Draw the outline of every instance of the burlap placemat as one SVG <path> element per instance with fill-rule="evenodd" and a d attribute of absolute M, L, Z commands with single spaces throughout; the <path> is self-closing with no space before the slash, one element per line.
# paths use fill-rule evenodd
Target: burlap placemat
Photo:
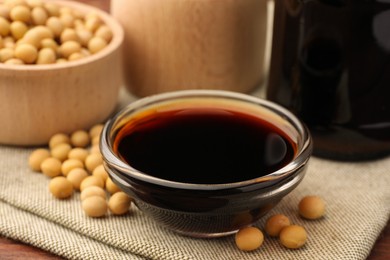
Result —
<path fill-rule="evenodd" d="M 362 163 L 344 163 L 312 158 L 306 177 L 301 184 L 264 218 L 255 224 L 263 230 L 265 218 L 276 213 L 283 213 L 290 217 L 293 223 L 303 225 L 307 230 L 309 236 L 307 244 L 299 250 L 288 250 L 282 247 L 276 239 L 266 237 L 262 247 L 252 252 L 241 252 L 236 248 L 233 236 L 215 239 L 195 239 L 179 235 L 159 226 L 151 220 L 134 206 L 128 215 L 118 217 L 109 215 L 104 218 L 94 219 L 85 216 L 81 208 L 79 194 L 75 194 L 71 199 L 60 201 L 52 197 L 48 191 L 49 179 L 41 174 L 32 172 L 28 167 L 27 162 L 31 149 L 1 146 L 0 151 L 0 234 L 41 248 L 63 257 L 72 259 L 285 259 L 366 259 L 378 236 L 387 223 L 390 213 L 390 158 Z M 315 194 L 323 197 L 327 204 L 326 217 L 320 220 L 312 221 L 302 220 L 297 213 L 297 206 L 300 199 L 308 194 Z"/>

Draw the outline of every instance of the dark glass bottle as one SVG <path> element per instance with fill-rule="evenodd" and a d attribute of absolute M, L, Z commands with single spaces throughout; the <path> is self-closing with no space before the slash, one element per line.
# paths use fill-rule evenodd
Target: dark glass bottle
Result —
<path fill-rule="evenodd" d="M 271 63 L 267 98 L 283 105 L 295 113 L 308 125 L 314 140 L 314 154 L 318 156 L 343 160 L 359 160 L 376 158 L 390 154 L 390 0 L 276 0 Z"/>

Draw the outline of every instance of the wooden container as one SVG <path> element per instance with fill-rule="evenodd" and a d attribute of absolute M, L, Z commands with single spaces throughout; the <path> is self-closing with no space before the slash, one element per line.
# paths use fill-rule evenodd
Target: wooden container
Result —
<path fill-rule="evenodd" d="M 137 96 L 141 96 L 182 89 L 220 89 L 241 92 L 249 92 L 261 85 L 264 78 L 264 65 L 267 25 L 267 0 L 144 0 L 140 1 L 118 0 L 111 0 L 111 13 L 123 25 L 125 32 L 124 51 L 125 55 L 126 87 Z"/>
<path fill-rule="evenodd" d="M 0 143 L 12 145 L 39 145 L 47 143 L 52 135 L 59 132 L 68 133 L 80 129 L 87 129 L 97 123 L 102 122 L 112 113 L 116 106 L 120 87 L 122 83 L 122 75 L 121 48 L 124 36 L 122 27 L 111 17 L 106 13 L 96 8 L 87 5 L 69 1 L 52 1 L 52 2 L 78 10 L 84 13 L 91 11 L 97 13 L 113 32 L 113 37 L 108 46 L 99 52 L 88 57 L 82 59 L 61 64 L 41 65 L 12 65 L 0 64 Z"/>

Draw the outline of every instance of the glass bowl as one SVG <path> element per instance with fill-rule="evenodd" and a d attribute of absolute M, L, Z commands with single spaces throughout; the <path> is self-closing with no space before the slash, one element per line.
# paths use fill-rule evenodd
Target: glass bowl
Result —
<path fill-rule="evenodd" d="M 249 95 L 226 91 L 216 90 L 184 90 L 160 94 L 143 98 L 131 103 L 107 122 L 103 130 L 100 144 L 105 166 L 111 178 L 124 192 L 133 197 L 138 208 L 159 223 L 176 232 L 194 237 L 217 237 L 231 234 L 243 227 L 251 225 L 258 220 L 278 203 L 299 184 L 304 177 L 312 150 L 312 142 L 310 134 L 304 124 L 290 112 L 277 104 Z M 258 176 L 227 183 L 221 178 L 221 183 L 195 183 L 179 181 L 154 176 L 135 168 L 118 153 L 115 142 L 118 135 L 124 127 L 138 120 L 149 111 L 158 112 L 178 109 L 182 111 L 194 107 L 238 112 L 247 114 L 261 119 L 277 128 L 287 136 L 295 146 L 293 157 L 283 166 L 266 173 L 260 171 Z M 237 171 L 237 175 L 245 176 L 245 172 Z M 171 147 L 166 147 L 167 153 Z"/>

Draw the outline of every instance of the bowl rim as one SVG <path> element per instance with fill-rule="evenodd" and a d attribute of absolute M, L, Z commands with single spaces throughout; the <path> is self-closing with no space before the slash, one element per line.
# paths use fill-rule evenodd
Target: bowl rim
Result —
<path fill-rule="evenodd" d="M 136 100 L 125 107 L 105 123 L 101 136 L 100 145 L 105 167 L 109 168 L 112 167 L 117 171 L 121 172 L 123 176 L 127 176 L 145 182 L 165 187 L 176 188 L 187 190 L 220 190 L 236 188 L 257 184 L 263 184 L 266 182 L 273 184 L 292 175 L 296 171 L 303 167 L 309 160 L 312 153 L 313 143 L 309 130 L 305 124 L 287 109 L 271 101 L 247 94 L 223 90 L 192 89 L 190 90 L 181 90 L 152 95 Z M 176 98 L 184 98 L 191 97 L 191 95 L 203 97 L 216 97 L 247 101 L 255 105 L 260 105 L 267 109 L 271 109 L 276 115 L 289 122 L 299 134 L 301 139 L 301 145 L 292 161 L 291 161 L 283 167 L 269 174 L 252 179 L 231 183 L 209 184 L 186 183 L 168 180 L 148 175 L 132 167 L 117 156 L 112 150 L 111 131 L 115 125 L 128 113 L 130 113 L 140 107 L 146 106 L 153 103 Z"/>
<path fill-rule="evenodd" d="M 0 63 L 0 70 L 17 71 L 29 72 L 30 71 L 43 71 L 41 70 L 52 71 L 59 70 L 73 67 L 82 66 L 103 58 L 107 56 L 119 48 L 120 48 L 123 43 L 124 39 L 124 30 L 117 20 L 108 13 L 96 7 L 86 4 L 80 2 L 60 0 L 42 0 L 45 2 L 49 2 L 55 4 L 57 4 L 62 7 L 69 7 L 73 9 L 79 10 L 85 13 L 92 12 L 97 14 L 111 30 L 113 34 L 112 38 L 108 45 L 100 51 L 87 57 L 77 60 L 72 61 L 68 61 L 65 63 L 43 64 L 6 64 Z M 0 5 L 4 1 L 0 0 Z"/>

